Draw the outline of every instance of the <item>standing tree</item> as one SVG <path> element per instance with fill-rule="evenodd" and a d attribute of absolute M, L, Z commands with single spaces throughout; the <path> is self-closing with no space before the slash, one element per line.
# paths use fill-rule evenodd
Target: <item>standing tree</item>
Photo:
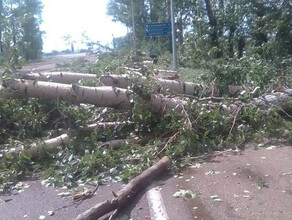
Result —
<path fill-rule="evenodd" d="M 4 53 L 3 52 L 2 37 L 2 32 L 3 24 L 2 26 L 3 20 L 3 15 L 2 17 L 3 11 L 3 0 L 0 0 L 0 54 Z"/>
<path fill-rule="evenodd" d="M 13 71 L 19 68 L 22 64 L 24 59 L 27 60 L 37 59 L 41 56 L 42 44 L 42 34 L 44 34 L 40 31 L 39 24 L 41 23 L 41 19 L 42 5 L 41 0 L 0 0 L 0 50 L 2 59 L 0 65 L 4 66 L 8 71 Z"/>
<path fill-rule="evenodd" d="M 71 35 L 70 34 L 66 34 L 68 35 L 63 36 L 63 38 L 66 43 L 66 45 L 71 47 L 71 52 L 74 53 L 75 49 L 74 50 L 74 45 L 76 42 L 77 41 L 73 40 Z"/>
<path fill-rule="evenodd" d="M 36 59 L 40 57 L 41 56 L 42 44 L 42 36 L 43 32 L 41 32 L 39 26 L 41 22 L 41 16 L 42 6 L 41 1 L 37 0 L 25 0 L 24 8 L 23 9 L 25 13 L 23 19 L 22 25 L 23 33 L 22 45 L 23 47 L 23 54 L 26 60 Z"/>

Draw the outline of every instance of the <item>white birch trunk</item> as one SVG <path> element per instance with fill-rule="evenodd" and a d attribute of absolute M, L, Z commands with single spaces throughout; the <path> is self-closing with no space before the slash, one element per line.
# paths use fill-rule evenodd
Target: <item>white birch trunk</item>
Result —
<path fill-rule="evenodd" d="M 81 80 L 83 79 L 86 80 L 97 81 L 97 78 L 95 74 L 76 73 L 72 72 L 46 72 L 42 73 L 31 73 L 23 75 L 22 78 L 25 79 L 31 80 L 48 81 L 62 83 L 68 84 L 77 83 Z"/>
<path fill-rule="evenodd" d="M 155 86 L 157 90 L 161 88 L 177 94 L 195 95 L 203 89 L 201 85 L 196 83 L 178 81 L 176 80 L 172 80 L 157 78 L 153 78 L 155 82 Z M 100 81 L 103 85 L 108 86 L 113 86 L 121 88 L 128 88 L 128 86 L 130 86 L 132 82 L 139 81 L 143 84 L 148 82 L 146 81 L 150 81 L 145 77 L 135 77 L 128 75 L 124 74 L 122 75 L 114 75 L 102 76 L 100 77 Z"/>
<path fill-rule="evenodd" d="M 27 80 L 14 79 L 6 86 L 9 88 L 3 88 L 2 96 L 6 98 L 14 98 L 29 97 L 49 99 L 57 99 L 70 101 L 74 103 L 84 103 L 93 104 L 99 107 L 110 107 L 120 109 L 130 109 L 132 106 L 129 98 L 127 94 L 131 92 L 125 89 L 117 88 L 108 86 L 96 87 L 90 87 L 82 86 L 57 83 L 37 81 Z M 163 114 L 167 110 L 172 109 L 175 111 L 179 112 L 182 110 L 185 103 L 177 99 L 171 98 L 166 98 L 162 95 L 156 95 L 152 94 L 149 102 L 151 110 L 154 112 Z"/>
<path fill-rule="evenodd" d="M 127 90 L 118 88 L 108 87 L 90 87 L 57 83 L 27 80 L 14 79 L 9 83 L 8 88 L 3 91 L 2 95 L 7 98 L 29 97 L 49 99 L 58 99 L 70 101 L 77 103 L 86 103 L 93 104 L 99 107 L 111 107 L 119 109 L 130 109 L 131 107 L 130 101 L 126 93 Z"/>
<path fill-rule="evenodd" d="M 25 154 L 30 156 L 32 160 L 33 159 L 34 159 L 40 156 L 40 155 L 43 151 L 47 152 L 51 152 L 55 150 L 60 145 L 69 143 L 70 140 L 68 135 L 67 134 L 63 134 L 55 138 L 49 139 L 45 141 L 44 141 L 42 145 L 36 145 L 35 143 L 28 149 L 24 149 L 24 146 L 19 147 L 11 149 L 7 154 L 15 153 L 18 154 Z"/>

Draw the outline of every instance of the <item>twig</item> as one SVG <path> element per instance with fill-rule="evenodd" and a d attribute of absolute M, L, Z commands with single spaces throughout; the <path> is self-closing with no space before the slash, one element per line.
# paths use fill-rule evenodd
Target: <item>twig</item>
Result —
<path fill-rule="evenodd" d="M 129 159 L 124 159 L 124 161 L 131 161 L 129 162 L 134 161 L 138 161 L 136 162 L 144 160 L 141 158 L 127 158 Z"/>
<path fill-rule="evenodd" d="M 182 109 L 186 119 L 188 123 L 188 130 L 191 130 L 192 128 L 192 124 L 189 118 L 188 114 L 185 109 L 183 105 L 182 104 Z"/>
<path fill-rule="evenodd" d="M 169 139 L 165 145 L 155 156 L 156 157 L 166 149 L 171 141 L 175 138 L 176 138 L 176 137 L 179 133 L 180 132 L 176 132 L 173 136 L 169 138 Z"/>
<path fill-rule="evenodd" d="M 242 106 L 239 106 L 235 113 L 235 115 L 233 119 L 233 123 L 229 132 L 228 138 L 231 134 L 233 129 L 236 122 L 236 120 L 240 110 L 241 110 Z"/>
<path fill-rule="evenodd" d="M 225 153 L 231 152 L 234 153 L 238 152 L 236 150 L 228 149 L 229 150 L 221 151 L 205 155 L 197 156 L 198 157 L 193 157 L 183 158 L 186 160 L 191 160 L 204 159 L 211 158 L 222 155 Z"/>
<path fill-rule="evenodd" d="M 217 78 L 215 76 L 215 78 L 211 83 L 211 97 L 214 97 L 214 95 L 216 83 Z"/>
<path fill-rule="evenodd" d="M 291 119 L 292 119 L 292 116 L 285 111 L 286 110 L 281 109 L 282 112 Z"/>
<path fill-rule="evenodd" d="M 60 100 L 58 96 L 57 99 L 57 107 L 56 107 L 58 111 L 64 118 L 68 118 L 68 116 L 63 113 L 60 108 Z"/>
<path fill-rule="evenodd" d="M 215 101 L 219 102 L 224 100 L 233 101 L 239 101 L 239 100 L 238 98 L 234 98 L 218 97 L 207 97 L 205 98 L 197 99 L 195 103 L 199 102 L 210 101 Z"/>
<path fill-rule="evenodd" d="M 53 212 L 56 212 L 62 209 L 68 208 L 72 206 L 76 203 L 76 199 L 75 201 L 73 201 L 68 204 L 54 210 Z M 85 197 L 88 198 L 89 196 L 94 194 L 98 188 L 98 187 L 102 184 L 98 182 L 95 188 L 90 194 L 90 195 L 88 195 Z M 79 198 L 81 199 L 80 201 L 78 200 L 79 202 L 76 207 L 78 207 L 85 198 Z"/>
<path fill-rule="evenodd" d="M 85 196 L 78 198 L 80 199 L 78 199 L 74 201 L 79 203 L 75 206 L 77 208 L 84 200 L 89 198 L 92 197 L 99 187 L 101 185 L 100 182 L 97 182 L 97 183 L 93 191 L 89 191 Z"/>
<path fill-rule="evenodd" d="M 116 209 L 108 219 L 109 220 L 113 220 L 117 219 L 118 216 L 120 212 L 120 211 L 119 207 L 118 209 Z"/>
<path fill-rule="evenodd" d="M 196 99 L 195 103 L 199 102 L 210 101 L 214 101 L 219 102 L 224 100 L 233 101 L 238 101 L 241 99 L 237 98 L 221 97 L 211 97 L 213 96 L 209 97 L 201 98 L 199 96 L 199 98 L 195 96 L 191 95 L 183 94 L 184 95 L 180 95 L 178 96 L 192 99 Z M 177 96 L 179 95 L 175 95 L 173 96 Z"/>

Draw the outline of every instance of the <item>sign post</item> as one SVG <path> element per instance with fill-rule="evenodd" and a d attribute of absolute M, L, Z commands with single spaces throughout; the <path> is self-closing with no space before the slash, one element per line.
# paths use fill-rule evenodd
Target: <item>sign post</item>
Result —
<path fill-rule="evenodd" d="M 135 20 L 134 9 L 133 0 L 131 0 L 132 10 L 132 23 L 133 35 L 133 39 L 134 53 L 136 56 L 137 52 L 136 37 L 135 24 Z"/>
<path fill-rule="evenodd" d="M 176 42 L 176 32 L 175 28 L 174 11 L 173 0 L 170 0 L 171 14 L 171 23 L 154 23 L 146 24 L 146 28 L 145 26 L 146 31 L 146 35 L 147 37 L 152 36 L 165 36 L 172 35 L 172 50 L 173 58 L 172 67 L 174 71 L 177 70 L 177 61 Z"/>
<path fill-rule="evenodd" d="M 174 71 L 177 70 L 177 61 L 176 44 L 176 32 L 175 28 L 174 11 L 173 0 L 170 0 L 171 14 L 171 19 L 172 35 L 172 48 L 173 58 L 173 62 L 172 66 Z"/>
<path fill-rule="evenodd" d="M 152 36 L 166 36 L 171 35 L 171 23 L 149 23 L 151 24 L 146 24 L 146 35 L 147 37 Z"/>

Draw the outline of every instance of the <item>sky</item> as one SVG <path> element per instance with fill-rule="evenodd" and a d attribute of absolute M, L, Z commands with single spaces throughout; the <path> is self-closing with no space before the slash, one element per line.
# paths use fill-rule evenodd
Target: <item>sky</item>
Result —
<path fill-rule="evenodd" d="M 65 44 L 63 37 L 68 34 L 72 35 L 72 39 L 80 42 L 82 38 L 82 32 L 85 32 L 88 37 L 93 41 L 100 41 L 102 44 L 111 43 L 113 36 L 118 37 L 123 36 L 128 32 L 125 26 L 118 22 L 112 22 L 112 18 L 106 14 L 106 9 L 108 0 L 42 0 L 44 5 L 42 17 L 44 22 L 41 25 L 41 30 L 45 31 L 46 33 L 43 38 L 44 43 L 43 48 L 43 52 L 50 52 L 53 50 L 61 50 L 70 49 L 70 47 Z M 80 45 L 75 45 L 77 50 Z"/>

